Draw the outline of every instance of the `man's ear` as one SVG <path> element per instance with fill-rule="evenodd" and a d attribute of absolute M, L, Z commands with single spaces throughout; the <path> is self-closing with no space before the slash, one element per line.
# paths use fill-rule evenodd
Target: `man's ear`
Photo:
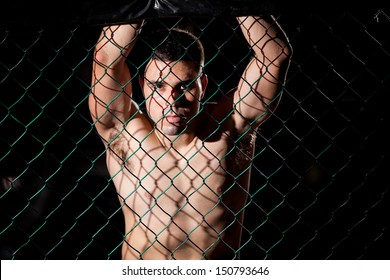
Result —
<path fill-rule="evenodd" d="M 201 98 L 203 98 L 208 84 L 208 78 L 206 74 L 202 74 L 201 78 L 202 94 Z"/>
<path fill-rule="evenodd" d="M 142 75 L 139 75 L 138 80 L 139 80 L 139 84 L 141 88 L 142 91 L 144 84 L 144 79 Z"/>
<path fill-rule="evenodd" d="M 138 81 L 139 85 L 141 88 L 141 92 L 143 97 L 145 98 L 144 87 L 145 83 L 145 79 L 144 76 L 140 75 L 138 77 Z"/>

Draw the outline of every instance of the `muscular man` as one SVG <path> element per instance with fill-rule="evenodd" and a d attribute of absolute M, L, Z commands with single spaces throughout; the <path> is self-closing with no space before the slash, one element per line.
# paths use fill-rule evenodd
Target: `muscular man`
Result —
<path fill-rule="evenodd" d="M 154 52 L 139 80 L 145 101 L 146 114 L 139 108 L 132 98 L 132 78 L 126 61 L 140 33 L 143 22 L 104 27 L 97 43 L 94 55 L 92 86 L 89 103 L 92 118 L 106 148 L 107 167 L 117 190 L 125 221 L 125 231 L 122 252 L 122 259 L 237 259 L 243 220 L 243 216 L 249 187 L 250 166 L 255 146 L 255 131 L 276 107 L 282 90 L 289 64 L 291 50 L 285 35 L 275 21 L 269 22 L 260 17 L 239 17 L 238 21 L 244 36 L 253 50 L 253 57 L 244 71 L 237 87 L 226 94 L 213 106 L 202 102 L 208 82 L 207 76 L 203 73 L 204 55 L 200 41 L 188 32 L 171 29 L 169 38 L 164 40 Z"/>

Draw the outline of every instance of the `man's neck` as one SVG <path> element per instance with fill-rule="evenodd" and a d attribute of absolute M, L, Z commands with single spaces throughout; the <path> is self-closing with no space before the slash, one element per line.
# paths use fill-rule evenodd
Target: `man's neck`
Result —
<path fill-rule="evenodd" d="M 158 138 L 167 151 L 169 150 L 174 151 L 182 156 L 187 154 L 191 149 L 195 145 L 197 137 L 194 132 L 190 131 L 189 128 L 178 135 L 166 135 L 159 132 L 156 132 Z"/>

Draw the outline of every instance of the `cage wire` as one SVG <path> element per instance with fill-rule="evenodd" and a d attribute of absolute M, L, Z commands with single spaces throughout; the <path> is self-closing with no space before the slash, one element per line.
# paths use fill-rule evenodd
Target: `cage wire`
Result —
<path fill-rule="evenodd" d="M 327 13 L 283 14 L 277 18 L 290 39 L 294 52 L 283 95 L 278 108 L 257 132 L 256 149 L 251 164 L 252 172 L 248 199 L 243 209 L 245 215 L 241 245 L 234 253 L 242 259 L 388 259 L 389 225 L 389 185 L 387 177 L 389 162 L 389 112 L 386 108 L 389 100 L 389 14 L 383 10 L 368 10 Z M 43 27 L 1 27 L 0 89 L 0 207 L 1 211 L 0 246 L 1 259 L 121 259 L 120 249 L 125 236 L 122 210 L 111 178 L 105 164 L 105 149 L 95 129 L 88 110 L 87 100 L 91 87 L 91 68 L 94 48 L 102 26 L 92 25 L 71 26 L 52 25 Z M 149 19 L 144 32 L 157 28 L 169 29 L 176 27 L 189 29 L 204 43 L 206 54 L 205 70 L 210 81 L 204 102 L 214 102 L 225 92 L 237 84 L 250 55 L 234 18 L 223 16 L 209 17 L 183 17 Z M 141 36 L 129 61 L 130 70 L 136 78 L 150 55 L 150 47 Z M 134 83 L 134 99 L 142 105 L 143 101 L 140 88 Z"/>

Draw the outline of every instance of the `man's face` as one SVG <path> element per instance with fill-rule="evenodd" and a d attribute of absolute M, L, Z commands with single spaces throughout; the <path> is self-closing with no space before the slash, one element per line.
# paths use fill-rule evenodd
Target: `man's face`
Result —
<path fill-rule="evenodd" d="M 147 64 L 144 77 L 141 81 L 141 86 L 145 99 L 147 111 L 150 117 L 155 123 L 158 130 L 167 135 L 178 135 L 183 132 L 191 120 L 198 114 L 203 96 L 207 83 L 207 79 L 205 75 L 200 75 L 198 70 L 194 63 L 186 61 L 167 62 L 159 60 L 153 59 Z"/>

